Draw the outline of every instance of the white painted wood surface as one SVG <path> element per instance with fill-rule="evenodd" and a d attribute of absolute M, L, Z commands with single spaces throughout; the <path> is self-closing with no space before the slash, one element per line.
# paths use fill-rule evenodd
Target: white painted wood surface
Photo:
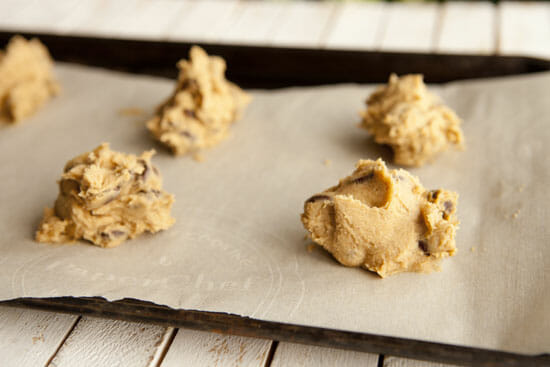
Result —
<path fill-rule="evenodd" d="M 252 0 L 238 2 L 238 9 L 234 12 L 235 16 L 234 21 L 219 35 L 218 40 L 221 43 L 234 44 L 256 44 L 260 45 L 268 43 L 275 30 L 278 26 L 278 22 L 287 4 L 279 2 L 263 2 Z"/>
<path fill-rule="evenodd" d="M 499 7 L 500 17 L 500 44 L 499 50 L 502 54 L 521 55 L 527 55 L 541 57 L 550 58 L 550 2 L 502 2 Z"/>
<path fill-rule="evenodd" d="M 443 6 L 441 17 L 441 27 L 439 36 L 437 38 L 436 51 L 444 53 L 491 54 L 495 52 L 496 40 L 496 14 L 495 5 L 489 2 L 445 2 Z"/>
<path fill-rule="evenodd" d="M 59 348 L 77 320 L 78 316 L 67 315 L 35 310 L 6 307 L 0 307 L 0 365 L 8 367 L 44 366 Z"/>
<path fill-rule="evenodd" d="M 443 4 L 423 3 L 345 2 L 227 0 L 129 0 L 123 1 L 91 0 L 1 0 L 0 5 L 0 29 L 65 34 L 79 34 L 128 38 L 204 42 L 340 49 L 482 54 L 523 55 L 550 58 L 550 2 L 502 2 L 496 6 L 489 2 L 447 2 Z"/>
<path fill-rule="evenodd" d="M 332 2 L 308 2 L 301 0 L 284 3 L 285 6 L 279 17 L 278 23 L 274 30 L 269 43 L 276 46 L 312 47 L 317 48 L 321 46 L 332 25 L 330 21 L 333 14 L 333 10 L 336 5 Z"/>
<path fill-rule="evenodd" d="M 127 7 L 124 12 L 121 12 L 119 18 L 104 25 L 103 31 L 107 34 L 116 34 L 126 38 L 151 39 L 164 39 L 173 27 L 185 18 L 186 9 L 192 5 L 190 1 L 178 0 L 157 0 L 153 1 L 147 0 L 140 0 L 135 3 L 135 6 Z"/>
<path fill-rule="evenodd" d="M 215 42 L 220 36 L 220 34 L 226 31 L 236 15 L 238 5 L 238 1 L 234 0 L 203 0 L 201 1 L 193 1 L 180 14 L 179 20 L 168 30 L 167 38 L 171 40 L 181 40 L 203 42 Z"/>
<path fill-rule="evenodd" d="M 265 366 L 272 342 L 268 340 L 235 336 L 223 335 L 213 333 L 183 329 L 179 329 L 161 365 L 163 367 L 196 366 L 196 367 L 207 366 L 252 366 L 256 367 Z"/>
<path fill-rule="evenodd" d="M 386 4 L 381 2 L 365 3 L 345 2 L 337 7 L 333 26 L 330 32 L 328 32 L 326 40 L 324 44 L 325 48 L 344 49 L 373 49 L 376 45 L 377 40 L 380 36 L 380 32 L 382 24 L 383 12 Z"/>
<path fill-rule="evenodd" d="M 99 367 L 132 366 L 139 367 L 152 366 L 158 356 L 157 351 L 172 331 L 172 329 L 155 325 L 82 317 L 48 366 L 53 367 L 73 366 L 86 367 Z"/>
<path fill-rule="evenodd" d="M 383 367 L 455 367 L 456 365 L 445 364 L 408 359 L 399 358 L 391 356 L 385 356 Z"/>
<path fill-rule="evenodd" d="M 418 4 L 420 3 L 388 3 L 385 9 L 382 22 L 383 22 L 379 44 L 380 50 L 395 51 L 433 52 L 435 44 L 435 35 L 437 34 L 440 5 L 432 3 Z"/>
<path fill-rule="evenodd" d="M 6 27 L 16 27 L 21 30 L 38 31 L 56 31 L 60 20 L 65 18 L 79 6 L 79 2 L 74 0 L 60 0 L 53 2 L 46 7 L 42 6 L 40 1 L 32 0 L 2 0 L 0 8 L 0 24 Z"/>
<path fill-rule="evenodd" d="M 290 343 L 285 343 L 281 342 L 276 349 L 271 366 L 274 367 L 295 366 L 312 367 L 328 367 L 337 366 L 377 367 L 379 355 L 327 348 Z"/>

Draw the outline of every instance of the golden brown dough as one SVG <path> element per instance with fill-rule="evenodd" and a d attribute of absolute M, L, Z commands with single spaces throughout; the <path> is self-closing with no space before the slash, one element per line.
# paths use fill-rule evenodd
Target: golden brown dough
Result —
<path fill-rule="evenodd" d="M 432 160 L 435 156 L 451 147 L 463 148 L 463 135 L 460 127 L 461 121 L 451 109 L 441 103 L 438 97 L 428 91 L 423 81 L 422 75 L 414 74 L 398 77 L 392 74 L 387 85 L 376 90 L 367 100 L 367 110 L 361 113 L 363 119 L 360 126 L 366 129 L 372 134 L 377 143 L 389 145 L 393 149 L 395 163 L 407 166 L 420 166 Z"/>
<path fill-rule="evenodd" d="M 213 56 L 208 56 L 202 48 L 195 46 L 190 50 L 190 61 L 182 60 L 177 64 L 180 71 L 177 85 L 172 96 L 159 107 L 156 116 L 147 122 L 147 127 L 155 138 L 170 148 L 175 155 L 194 153 L 217 144 L 228 135 L 229 128 L 234 121 L 239 118 L 241 113 L 250 100 L 249 96 L 238 87 L 225 78 L 226 63 L 221 57 Z"/>
<path fill-rule="evenodd" d="M 53 96 L 58 93 L 59 87 L 53 76 L 53 63 L 46 47 L 37 39 L 26 40 L 22 37 L 16 36 L 10 40 L 5 52 L 0 52 L 0 119 L 12 122 L 16 122 L 31 115 Z"/>
<path fill-rule="evenodd" d="M 91 152 L 83 154 L 69 161 L 59 182 L 59 193 L 54 209 L 46 208 L 43 219 L 36 234 L 36 240 L 40 242 L 61 243 L 84 239 L 102 247 L 112 247 L 117 246 L 127 239 L 135 237 L 146 231 L 152 233 L 169 228 L 176 221 L 169 215 L 174 200 L 173 196 L 162 190 L 162 182 L 159 172 L 151 163 L 151 157 L 155 154 L 153 150 L 145 152 L 140 156 L 120 153 L 110 150 L 108 144 L 104 143 Z"/>
<path fill-rule="evenodd" d="M 404 271 L 424 272 L 436 269 L 440 259 L 456 254 L 455 235 L 458 225 L 456 214 L 458 194 L 442 189 L 429 191 L 424 188 L 416 177 L 403 170 L 388 170 L 384 162 L 379 158 L 377 161 L 367 160 L 360 160 L 354 172 L 349 176 L 341 180 L 339 184 L 309 198 L 304 205 L 304 212 L 301 218 L 304 226 L 310 233 L 312 240 L 326 249 L 342 264 L 348 266 L 361 266 L 384 277 Z"/>

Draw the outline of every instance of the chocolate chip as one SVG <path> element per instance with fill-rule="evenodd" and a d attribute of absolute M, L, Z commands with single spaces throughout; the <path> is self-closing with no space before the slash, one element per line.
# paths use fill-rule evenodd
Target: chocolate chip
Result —
<path fill-rule="evenodd" d="M 119 230 L 114 230 L 110 232 L 113 237 L 120 237 L 126 235 L 126 232 Z"/>
<path fill-rule="evenodd" d="M 446 201 L 442 204 L 444 205 L 444 210 L 442 213 L 442 217 L 447 220 L 452 212 L 454 208 L 454 206 L 452 202 L 450 201 Z"/>
<path fill-rule="evenodd" d="M 426 256 L 429 256 L 430 254 L 428 250 L 428 246 L 426 242 L 424 241 L 419 241 L 418 244 L 419 248 L 423 251 Z"/>
<path fill-rule="evenodd" d="M 190 139 L 191 140 L 195 140 L 195 136 L 188 131 L 186 130 L 184 130 L 180 132 L 180 135 L 184 136 Z"/>
<path fill-rule="evenodd" d="M 113 230 L 109 232 L 101 232 L 100 235 L 102 239 L 107 241 L 114 237 L 120 237 L 125 236 L 128 234 L 124 231 L 120 230 Z"/>
<path fill-rule="evenodd" d="M 195 111 L 188 109 L 184 109 L 184 114 L 189 117 L 194 118 L 196 118 L 196 115 Z"/>
<path fill-rule="evenodd" d="M 146 181 L 148 178 L 150 174 L 150 170 L 151 166 L 144 160 L 143 159 L 139 159 L 138 162 L 143 165 L 143 170 L 139 177 L 141 180 Z M 154 172 L 154 169 L 153 170 Z"/>
<path fill-rule="evenodd" d="M 108 198 L 104 200 L 103 203 L 95 207 L 98 207 L 102 205 L 105 205 L 113 201 L 118 197 L 120 193 L 121 187 L 122 186 L 118 185 L 113 189 L 110 189 L 103 192 L 103 194 L 108 195 L 107 197 Z"/>
<path fill-rule="evenodd" d="M 309 198 L 305 203 L 313 203 L 319 201 L 326 201 L 324 200 L 332 201 L 332 197 L 331 197 L 327 195 L 319 194 L 321 195 L 315 195 Z"/>
<path fill-rule="evenodd" d="M 142 174 L 140 175 L 142 180 L 145 181 L 146 181 L 149 173 L 149 169 L 148 165 L 144 163 L 144 168 Z"/>
<path fill-rule="evenodd" d="M 366 182 L 374 178 L 374 171 L 371 171 L 370 173 L 364 176 L 359 177 L 352 180 L 351 183 L 356 184 L 361 184 Z"/>
<path fill-rule="evenodd" d="M 181 89 L 193 88 L 197 88 L 198 86 L 198 84 L 196 80 L 192 79 L 187 79 L 183 81 L 181 85 Z"/>
<path fill-rule="evenodd" d="M 433 201 L 437 200 L 438 197 L 441 191 L 442 190 L 431 190 L 428 194 L 428 200 L 433 202 Z"/>
<path fill-rule="evenodd" d="M 81 190 L 80 183 L 75 180 L 71 179 L 65 179 L 60 182 L 60 188 L 62 193 L 66 195 L 68 195 L 72 192 L 79 193 Z"/>

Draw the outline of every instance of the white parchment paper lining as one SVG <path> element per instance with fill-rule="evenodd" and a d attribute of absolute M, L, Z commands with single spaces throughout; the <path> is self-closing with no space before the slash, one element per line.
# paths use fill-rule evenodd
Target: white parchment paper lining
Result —
<path fill-rule="evenodd" d="M 333 328 L 526 353 L 550 352 L 550 250 L 549 237 L 550 73 L 519 77 L 455 83 L 433 88 L 463 119 L 467 151 L 445 153 L 430 166 L 412 170 L 427 188 L 447 188 L 459 192 L 458 255 L 445 261 L 441 272 L 429 274 L 403 274 L 383 280 L 365 270 L 342 267 L 318 247 L 309 253 L 299 217 L 304 200 L 351 172 L 358 158 L 390 158 L 387 151 L 373 144 L 366 132 L 356 127 L 358 114 L 373 86 L 347 85 L 252 92 L 254 98 L 243 119 L 234 126 L 231 138 L 204 154 L 206 160 L 200 164 L 187 157 L 174 158 L 151 140 L 143 125 L 147 117 L 124 116 L 117 112 L 124 107 L 140 107 L 149 112 L 172 91 L 173 82 L 163 79 L 130 75 L 62 64 L 56 69 L 64 92 L 35 116 L 15 126 L 0 124 L 0 300 L 22 297 L 98 296 L 113 300 L 130 297 L 179 308 L 233 313 L 260 319 Z M 84 243 L 53 246 L 32 241 L 44 206 L 51 206 L 57 194 L 56 182 L 67 159 L 90 150 L 107 140 L 113 149 L 137 154 L 153 147 L 159 152 L 153 160 L 163 175 L 165 188 L 177 197 L 172 213 L 178 223 L 168 231 L 132 240 L 114 249 L 103 249 Z"/>

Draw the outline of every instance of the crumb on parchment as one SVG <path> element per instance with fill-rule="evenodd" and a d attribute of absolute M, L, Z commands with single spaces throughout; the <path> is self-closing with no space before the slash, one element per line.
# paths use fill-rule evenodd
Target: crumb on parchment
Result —
<path fill-rule="evenodd" d="M 118 110 L 118 114 L 119 116 L 130 117 L 136 117 L 143 116 L 147 113 L 144 109 L 137 107 L 127 107 Z"/>

